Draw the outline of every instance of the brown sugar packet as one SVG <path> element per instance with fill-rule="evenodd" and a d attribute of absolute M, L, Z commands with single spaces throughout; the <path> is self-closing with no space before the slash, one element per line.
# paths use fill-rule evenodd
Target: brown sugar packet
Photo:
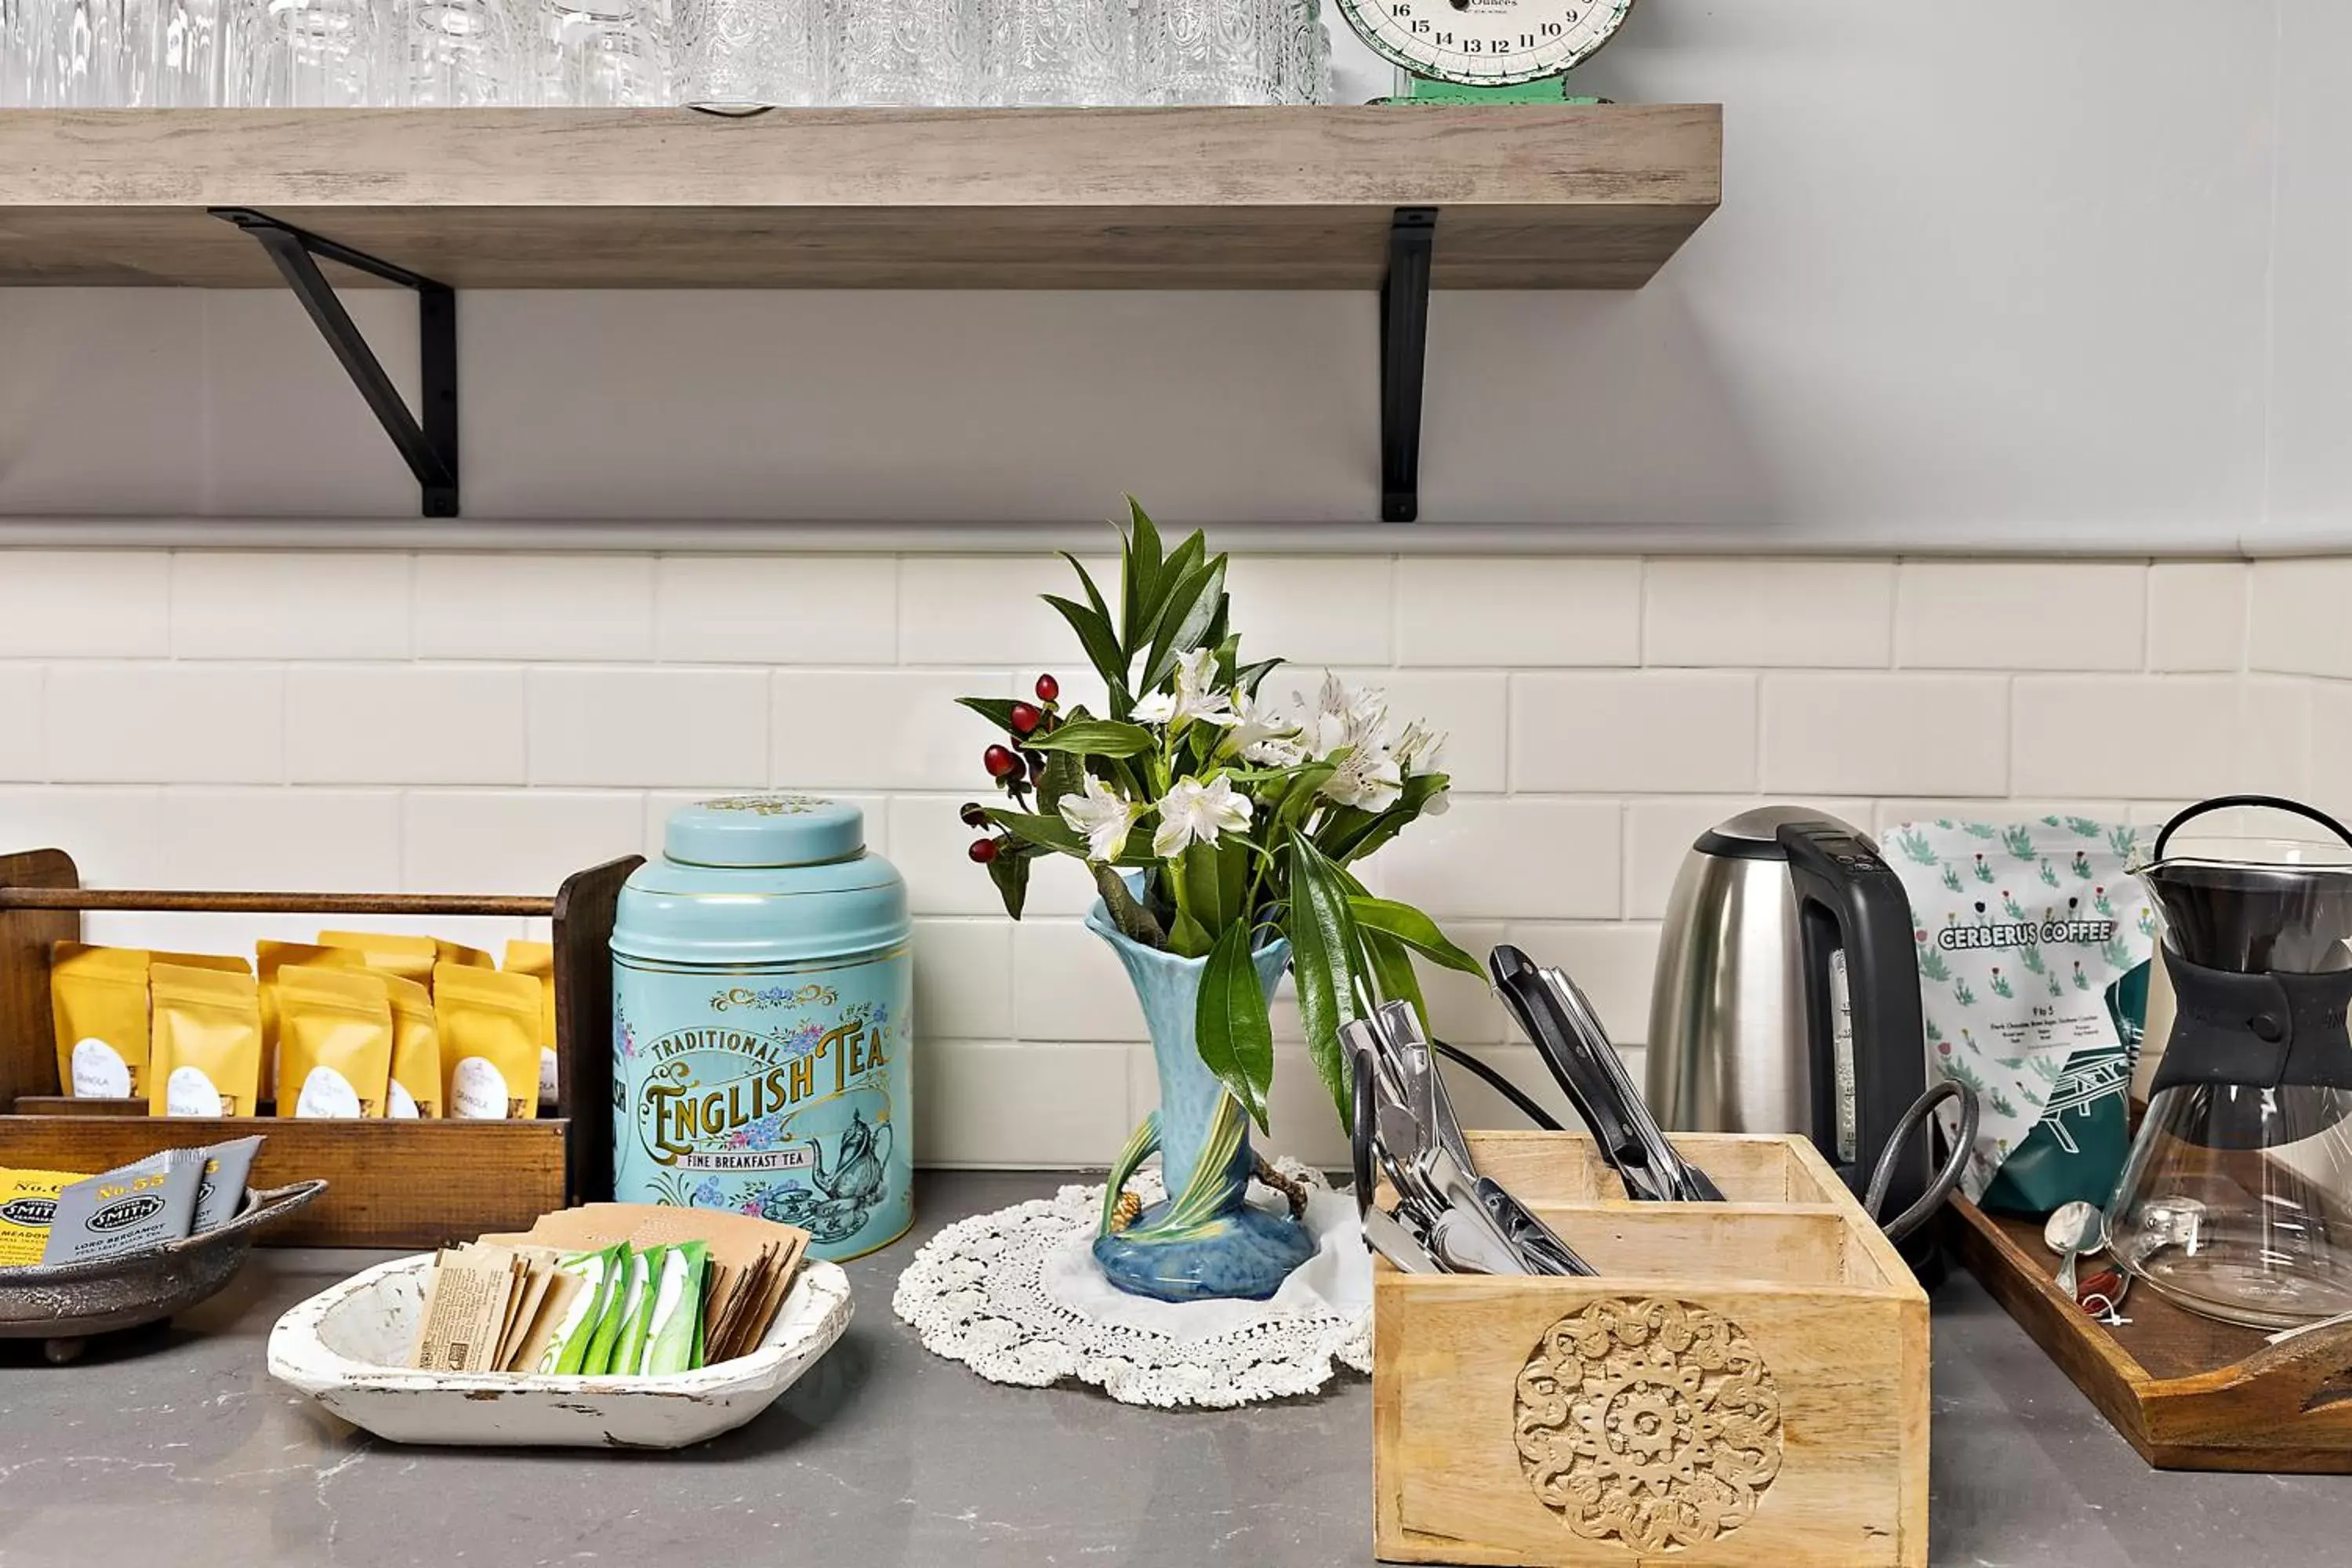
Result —
<path fill-rule="evenodd" d="M 564 1316 L 577 1294 L 587 1287 L 583 1275 L 560 1268 L 551 1268 L 540 1304 L 530 1325 L 520 1338 L 508 1363 L 508 1370 L 521 1372 L 535 1371 L 559 1329 Z"/>
<path fill-rule="evenodd" d="M 509 1251 L 477 1246 L 446 1250 L 438 1258 L 428 1281 L 415 1363 L 420 1369 L 454 1372 L 479 1372 L 489 1368 L 505 1320 L 513 1282 Z"/>

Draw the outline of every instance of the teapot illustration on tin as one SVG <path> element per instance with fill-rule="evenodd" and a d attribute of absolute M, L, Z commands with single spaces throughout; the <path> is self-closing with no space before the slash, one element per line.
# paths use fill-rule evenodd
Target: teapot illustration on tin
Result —
<path fill-rule="evenodd" d="M 795 1189 L 772 1196 L 763 1206 L 765 1218 L 807 1229 L 815 1242 L 831 1243 L 846 1239 L 865 1227 L 871 1209 L 883 1196 L 886 1181 L 885 1162 L 895 1142 L 895 1125 L 869 1123 L 855 1110 L 849 1125 L 839 1133 L 832 1164 L 828 1167 L 821 1138 L 809 1140 L 814 1163 L 809 1188 Z"/>

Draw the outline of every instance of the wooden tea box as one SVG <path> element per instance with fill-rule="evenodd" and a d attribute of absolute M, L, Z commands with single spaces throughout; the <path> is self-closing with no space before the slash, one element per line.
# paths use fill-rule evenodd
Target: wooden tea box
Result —
<path fill-rule="evenodd" d="M 1811 1145 L 1800 1137 L 1678 1135 L 1677 1148 L 1713 1176 L 1729 1201 L 1720 1205 L 1633 1204 L 1588 1137 L 1560 1133 L 1471 1133 L 1478 1165 L 1536 1211 L 1601 1272 L 1591 1279 L 1412 1276 L 1375 1260 L 1374 1477 L 1378 1556 L 1402 1562 L 1610 1568 L 1671 1562 L 1679 1567 L 1868 1568 L 1927 1563 L 1928 1301 L 1906 1265 Z"/>

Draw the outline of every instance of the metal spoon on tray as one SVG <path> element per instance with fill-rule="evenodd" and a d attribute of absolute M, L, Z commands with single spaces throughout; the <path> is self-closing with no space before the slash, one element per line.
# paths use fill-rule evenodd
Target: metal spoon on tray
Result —
<path fill-rule="evenodd" d="M 2106 1245 L 2105 1222 L 2102 1210 L 2086 1201 L 2075 1200 L 2063 1205 L 2051 1214 L 2044 1226 L 2043 1237 L 2046 1247 L 2062 1256 L 2056 1277 L 2058 1287 L 2071 1301 L 2079 1302 L 2077 1278 L 2078 1261 L 2083 1256 L 2098 1254 Z"/>

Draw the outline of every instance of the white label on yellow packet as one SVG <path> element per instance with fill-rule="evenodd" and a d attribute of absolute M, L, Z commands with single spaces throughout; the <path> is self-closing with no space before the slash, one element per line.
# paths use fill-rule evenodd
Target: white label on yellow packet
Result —
<path fill-rule="evenodd" d="M 502 1076 L 493 1063 L 482 1057 L 468 1057 L 460 1060 L 452 1073 L 450 1116 L 462 1119 L 506 1119 L 508 1112 L 508 1089 Z"/>
<path fill-rule="evenodd" d="M 541 1047 L 539 1079 L 539 1099 L 543 1103 L 552 1103 L 558 1097 L 558 1056 L 553 1047 Z"/>
<path fill-rule="evenodd" d="M 173 1117 L 219 1117 L 225 1114 L 222 1099 L 215 1086 L 201 1069 L 193 1066 L 180 1066 L 169 1074 L 166 1084 L 166 1113 Z"/>
<path fill-rule="evenodd" d="M 72 1048 L 70 1093 L 76 1098 L 124 1098 L 131 1095 L 131 1074 L 125 1059 L 110 1044 L 95 1037 L 84 1037 Z"/>
<path fill-rule="evenodd" d="M 388 1084 L 386 1116 L 392 1119 L 419 1119 L 419 1109 L 411 1093 L 396 1079 Z"/>
<path fill-rule="evenodd" d="M 358 1119 L 364 1115 L 359 1096 L 346 1078 L 332 1068 L 315 1065 L 305 1078 L 298 1099 L 295 1114 L 298 1119 Z"/>

